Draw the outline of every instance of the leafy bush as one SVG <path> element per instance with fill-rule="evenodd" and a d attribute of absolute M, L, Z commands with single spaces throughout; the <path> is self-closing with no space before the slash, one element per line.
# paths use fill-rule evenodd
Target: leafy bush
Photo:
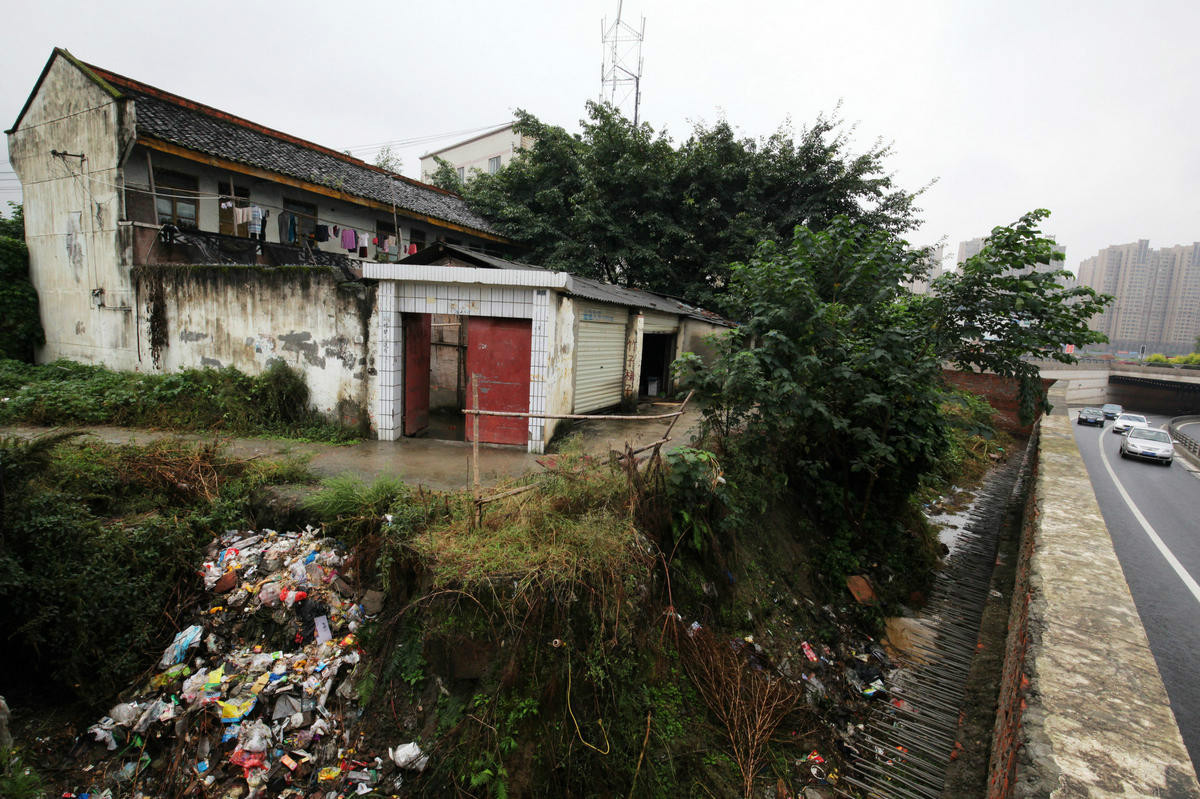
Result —
<path fill-rule="evenodd" d="M 109 424 L 212 431 L 251 435 L 286 435 L 337 441 L 355 438 L 355 432 L 329 422 L 308 406 L 309 392 L 302 374 L 276 359 L 263 373 L 252 377 L 234 368 L 189 370 L 171 374 L 148 374 L 112 371 L 104 367 L 61 360 L 38 367 L 0 359 L 0 396 L 9 398 L 0 405 L 0 424 L 23 423 L 45 425 L 80 424 Z"/>
<path fill-rule="evenodd" d="M 727 295 L 743 324 L 717 340 L 718 359 L 708 366 L 687 355 L 680 365 L 707 404 L 706 421 L 733 485 L 734 507 L 744 502 L 742 529 L 750 529 L 750 513 L 767 511 L 763 504 L 781 500 L 794 503 L 796 527 L 819 531 L 815 549 L 826 559 L 826 576 L 834 586 L 874 553 L 906 551 L 912 538 L 904 528 L 905 509 L 921 475 L 933 467 L 946 444 L 945 424 L 939 412 L 941 363 L 928 343 L 921 307 L 909 301 L 901 285 L 919 268 L 919 255 L 888 234 L 839 219 L 820 233 L 798 226 L 790 244 L 764 243 L 751 263 L 735 264 Z"/>
<path fill-rule="evenodd" d="M 29 765 L 24 760 L 16 751 L 0 750 L 0 797 L 7 799 L 40 799 L 48 794 L 46 782 L 40 774 Z"/>

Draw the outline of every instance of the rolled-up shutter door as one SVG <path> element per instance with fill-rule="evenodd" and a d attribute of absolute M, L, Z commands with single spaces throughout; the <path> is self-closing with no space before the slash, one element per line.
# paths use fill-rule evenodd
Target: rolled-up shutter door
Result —
<path fill-rule="evenodd" d="M 622 398 L 627 311 L 624 307 L 578 302 L 576 307 L 578 323 L 576 341 L 574 413 L 587 413 L 619 404 Z"/>
<path fill-rule="evenodd" d="M 673 314 L 669 314 L 651 311 L 643 311 L 643 333 L 673 333 L 678 331 L 679 327 L 679 317 Z"/>

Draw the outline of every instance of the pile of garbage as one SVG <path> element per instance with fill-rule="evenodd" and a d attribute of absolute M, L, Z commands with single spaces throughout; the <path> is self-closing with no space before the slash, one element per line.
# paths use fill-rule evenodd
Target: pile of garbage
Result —
<path fill-rule="evenodd" d="M 428 758 L 414 741 L 377 754 L 365 754 L 351 727 L 359 718 L 354 685 L 361 654 L 355 635 L 361 623 L 382 610 L 382 593 L 354 589 L 353 570 L 340 543 L 310 527 L 299 533 L 229 531 L 211 544 L 201 571 L 210 601 L 197 610 L 197 621 L 177 634 L 158 662 L 157 671 L 88 730 L 92 739 L 92 763 L 85 769 L 94 783 L 75 797 L 180 795 L 188 791 L 230 797 L 327 797 L 395 791 L 403 782 L 405 772 L 424 770 Z"/>

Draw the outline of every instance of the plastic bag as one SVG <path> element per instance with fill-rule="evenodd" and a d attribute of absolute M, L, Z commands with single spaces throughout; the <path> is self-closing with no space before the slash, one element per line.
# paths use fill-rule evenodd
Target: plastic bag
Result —
<path fill-rule="evenodd" d="M 108 715 L 114 722 L 118 726 L 129 726 L 133 724 L 138 720 L 142 713 L 144 708 L 140 705 L 136 703 L 122 703 L 110 709 Z"/>
<path fill-rule="evenodd" d="M 413 770 L 420 772 L 424 770 L 428 762 L 428 755 L 424 754 L 416 741 L 400 745 L 393 749 L 389 748 L 388 752 L 389 756 L 398 767 Z"/>
<path fill-rule="evenodd" d="M 198 642 L 203 631 L 201 625 L 192 625 L 177 634 L 175 638 L 164 652 L 159 664 L 161 669 L 166 669 L 183 661 L 188 650 Z"/>
<path fill-rule="evenodd" d="M 270 729 L 261 719 L 248 724 L 243 724 L 239 739 L 239 747 L 247 752 L 264 752 L 271 746 L 272 734 Z"/>

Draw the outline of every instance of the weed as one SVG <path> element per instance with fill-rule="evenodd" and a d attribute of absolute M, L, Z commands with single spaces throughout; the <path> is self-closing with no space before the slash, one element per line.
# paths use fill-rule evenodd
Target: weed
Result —
<path fill-rule="evenodd" d="M 39 425 L 106 424 L 224 432 L 231 434 L 293 436 L 329 441 L 345 441 L 357 437 L 354 432 L 328 422 L 308 406 L 309 391 L 302 375 L 279 360 L 272 361 L 261 375 L 251 376 L 232 368 L 189 370 L 171 374 L 150 374 L 112 371 L 106 368 L 61 360 L 37 367 L 11 360 L 0 360 L 0 395 L 8 398 L 0 407 L 0 424 L 26 423 Z"/>
<path fill-rule="evenodd" d="M 39 799 L 47 794 L 47 785 L 41 775 L 23 760 L 20 754 L 15 750 L 0 750 L 0 797 L 7 799 Z"/>

